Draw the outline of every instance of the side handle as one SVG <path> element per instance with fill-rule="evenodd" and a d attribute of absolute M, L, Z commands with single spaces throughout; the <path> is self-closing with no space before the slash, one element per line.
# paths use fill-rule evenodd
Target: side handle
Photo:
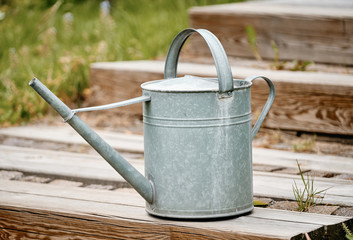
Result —
<path fill-rule="evenodd" d="M 262 123 L 269 111 L 274 100 L 275 96 L 275 89 L 274 85 L 272 81 L 266 77 L 262 76 L 250 76 L 245 79 L 245 81 L 253 82 L 252 81 L 258 78 L 261 78 L 266 81 L 269 87 L 269 95 L 265 105 L 264 106 L 259 117 L 258 118 L 252 130 L 251 135 L 252 139 L 254 139 Z"/>

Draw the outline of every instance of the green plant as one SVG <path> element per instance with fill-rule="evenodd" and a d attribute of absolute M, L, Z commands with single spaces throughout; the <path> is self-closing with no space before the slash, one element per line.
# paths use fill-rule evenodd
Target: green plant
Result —
<path fill-rule="evenodd" d="M 301 141 L 295 144 L 293 144 L 293 148 L 295 152 L 308 152 L 312 151 L 315 146 L 316 136 L 317 135 L 313 135 L 312 137 L 307 139 L 303 141 Z"/>
<path fill-rule="evenodd" d="M 292 63 L 293 66 L 288 70 L 295 71 L 306 71 L 308 66 L 314 63 L 311 61 L 294 60 Z"/>
<path fill-rule="evenodd" d="M 110 1 L 111 7 L 109 15 L 100 14 L 100 1 L 65 0 L 25 0 L 13 0 L 9 1 L 0 1 L 0 127 L 26 123 L 47 114 L 50 110 L 47 104 L 28 86 L 28 82 L 35 76 L 70 106 L 81 104 L 89 87 L 89 67 L 92 62 L 105 61 L 119 61 L 149 59 L 165 55 L 174 36 L 181 30 L 188 27 L 188 14 L 187 9 L 193 6 L 234 2 L 238 0 L 151 0 Z"/>
<path fill-rule="evenodd" d="M 343 222 L 342 225 L 342 226 L 344 230 L 346 233 L 345 237 L 347 238 L 345 239 L 352 240 L 353 240 L 353 234 Z"/>
<path fill-rule="evenodd" d="M 248 41 L 250 48 L 252 51 L 255 57 L 258 61 L 262 61 L 261 54 L 260 56 L 259 50 L 257 44 L 257 37 L 255 29 L 250 25 L 246 26 L 247 41 Z"/>
<path fill-rule="evenodd" d="M 280 61 L 280 52 L 278 47 L 275 41 L 271 39 L 271 47 L 274 53 L 274 56 L 272 64 L 271 64 L 273 69 L 278 70 L 283 70 L 288 69 L 292 71 L 306 71 L 307 67 L 313 63 L 312 61 L 294 60 L 291 63 L 289 69 L 287 66 L 288 61 Z M 247 37 L 247 40 L 251 50 L 252 50 L 254 56 L 258 61 L 262 61 L 262 58 L 259 51 L 257 43 L 257 35 L 255 30 L 251 25 L 247 25 L 245 29 Z"/>
<path fill-rule="evenodd" d="M 276 70 L 283 70 L 285 67 L 286 61 L 281 61 L 279 60 L 280 54 L 280 52 L 277 46 L 277 45 L 274 40 L 271 40 L 271 46 L 273 50 L 275 55 L 273 60 L 272 67 Z"/>
<path fill-rule="evenodd" d="M 304 186 L 304 189 L 299 188 L 295 181 L 293 186 L 292 184 L 292 188 L 294 196 L 298 206 L 298 210 L 301 212 L 306 211 L 308 211 L 309 208 L 313 206 L 321 203 L 325 196 L 326 192 L 329 188 L 322 190 L 320 190 L 314 189 L 314 178 L 307 175 L 307 179 L 305 179 L 299 163 L 297 160 L 297 164 L 302 182 Z"/>
<path fill-rule="evenodd" d="M 254 200 L 253 202 L 254 206 L 260 207 L 264 207 L 268 206 L 268 203 L 266 203 L 262 201 L 258 200 Z"/>

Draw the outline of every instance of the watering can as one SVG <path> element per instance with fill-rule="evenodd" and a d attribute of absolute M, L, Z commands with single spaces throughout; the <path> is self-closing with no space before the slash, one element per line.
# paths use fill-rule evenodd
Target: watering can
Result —
<path fill-rule="evenodd" d="M 121 102 L 100 106 L 71 110 L 37 79 L 33 79 L 30 84 L 65 120 L 70 125 L 146 200 L 146 211 L 152 215 L 164 217 L 188 219 L 215 218 L 239 215 L 249 212 L 253 209 L 252 174 L 252 141 L 273 102 L 275 94 L 275 88 L 270 79 L 262 76 L 252 76 L 242 80 L 233 79 L 230 66 L 225 52 L 219 40 L 209 31 L 202 29 L 185 29 L 176 36 L 169 49 L 165 64 L 165 79 L 147 82 L 141 85 L 144 94 L 140 97 Z M 145 177 L 138 171 L 76 115 L 79 112 L 105 109 L 133 104 L 143 102 L 144 147 L 145 161 Z M 180 51 L 185 41 L 193 33 L 199 33 L 206 42 L 211 51 L 216 67 L 218 78 L 204 78 L 192 76 L 177 77 L 177 67 Z M 251 128 L 251 102 L 250 89 L 253 80 L 258 78 L 265 80 L 269 87 L 269 96 L 265 105 L 253 128 Z"/>

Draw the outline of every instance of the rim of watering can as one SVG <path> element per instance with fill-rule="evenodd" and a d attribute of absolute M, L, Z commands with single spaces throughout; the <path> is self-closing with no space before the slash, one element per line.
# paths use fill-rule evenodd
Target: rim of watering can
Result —
<path fill-rule="evenodd" d="M 205 29 L 196 29 L 188 28 L 178 33 L 172 42 L 169 48 L 165 63 L 164 74 L 164 79 L 172 79 L 177 77 L 177 67 L 180 53 L 181 49 L 186 41 L 193 33 L 197 33 L 204 39 L 208 46 L 212 54 L 214 61 L 216 67 L 219 87 L 218 90 L 219 93 L 224 93 L 229 92 L 233 90 L 233 86 L 232 81 L 233 80 L 232 73 L 228 59 L 224 49 L 218 38 L 214 34 L 209 31 Z"/>
<path fill-rule="evenodd" d="M 145 83 L 141 84 L 141 88 L 144 90 L 156 92 L 170 92 L 180 93 L 203 92 L 214 92 L 219 93 L 218 84 L 218 78 L 206 78 L 191 76 L 186 76 L 182 77 L 178 78 L 171 78 L 167 79 L 150 81 Z M 239 79 L 233 79 L 233 91 L 239 90 L 251 87 L 252 83 L 248 81 Z M 202 84 L 198 85 L 197 84 L 198 81 L 206 82 L 211 84 L 206 84 L 202 86 Z M 175 82 L 177 84 L 168 84 L 171 82 Z M 194 84 L 196 85 L 187 85 L 187 83 Z M 190 82 L 184 81 L 182 81 L 186 79 Z M 213 87 L 211 86 L 213 82 Z"/>

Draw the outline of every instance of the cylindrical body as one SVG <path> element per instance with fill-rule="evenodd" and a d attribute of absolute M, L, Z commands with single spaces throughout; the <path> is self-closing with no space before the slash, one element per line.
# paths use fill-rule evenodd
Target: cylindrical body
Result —
<path fill-rule="evenodd" d="M 232 92 L 231 97 L 221 97 L 217 91 L 201 92 L 169 92 L 145 90 L 149 83 L 141 85 L 145 94 L 151 96 L 151 101 L 143 104 L 143 112 L 145 152 L 145 175 L 154 181 L 156 194 L 153 204 L 147 203 L 147 211 L 154 215 L 178 218 L 208 218 L 237 215 L 253 210 L 251 139 L 251 121 L 250 82 L 244 81 L 235 81 L 235 88 Z"/>
<path fill-rule="evenodd" d="M 173 41 L 168 53 L 165 66 L 165 80 L 154 81 L 142 84 L 143 96 L 138 98 L 123 102 L 96 107 L 85 108 L 72 111 L 42 84 L 38 80 L 34 79 L 29 83 L 71 126 L 109 162 L 111 166 L 115 169 L 145 198 L 147 211 L 154 215 L 175 218 L 211 218 L 231 216 L 245 213 L 253 210 L 252 177 L 252 156 L 251 143 L 267 113 L 274 99 L 275 91 L 273 83 L 268 78 L 261 76 L 252 76 L 242 80 L 233 80 L 230 66 L 223 48 L 221 44 L 215 36 L 207 30 L 199 29 L 186 29 L 179 33 Z M 116 152 L 74 114 L 81 111 L 105 109 L 143 101 L 143 114 L 145 146 L 145 177 L 143 176 Z M 209 46 L 215 62 L 218 78 L 214 79 L 187 76 L 177 79 L 177 64 L 181 48 L 188 37 L 195 32 L 199 33 Z M 250 88 L 252 81 L 260 77 L 267 82 L 270 90 L 268 99 L 253 129 L 251 129 L 251 105 Z"/>

